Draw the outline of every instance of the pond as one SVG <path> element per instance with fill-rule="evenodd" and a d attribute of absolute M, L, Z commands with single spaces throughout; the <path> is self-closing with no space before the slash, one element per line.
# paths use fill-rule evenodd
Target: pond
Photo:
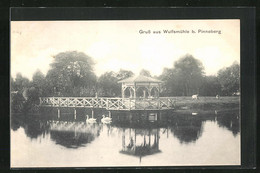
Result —
<path fill-rule="evenodd" d="M 102 115 L 108 112 L 100 110 L 93 115 L 98 121 L 94 124 L 86 123 L 85 112 L 78 111 L 78 116 L 75 118 L 72 112 L 64 110 L 59 119 L 55 111 L 45 112 L 39 115 L 12 115 L 11 120 L 11 167 L 100 167 L 149 166 L 182 166 L 215 165 L 240 165 L 240 120 L 239 111 L 226 111 L 216 114 L 194 115 L 177 113 L 173 111 L 167 111 L 147 112 L 148 111 L 125 112 L 111 111 L 112 122 L 108 124 L 101 123 Z M 86 113 L 91 115 L 91 111 Z"/>

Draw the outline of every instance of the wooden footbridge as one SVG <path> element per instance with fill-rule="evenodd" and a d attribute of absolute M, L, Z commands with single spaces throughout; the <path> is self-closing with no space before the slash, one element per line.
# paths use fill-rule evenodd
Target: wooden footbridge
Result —
<path fill-rule="evenodd" d="M 40 97 L 40 106 L 45 107 L 71 107 L 75 108 L 79 107 L 86 108 L 103 108 L 109 110 L 165 110 L 174 109 L 176 100 L 176 98 L 172 97 L 159 97 L 160 89 L 160 84 L 163 82 L 156 79 L 150 77 L 139 75 L 140 76 L 131 77 L 117 82 L 122 84 L 122 98 L 94 97 Z"/>
<path fill-rule="evenodd" d="M 43 107 L 62 107 L 83 108 L 103 108 L 109 110 L 155 110 L 174 109 L 176 100 L 176 98 L 172 97 L 149 98 L 139 98 L 141 99 L 133 98 L 117 98 L 97 97 L 41 97 L 40 100 L 40 106 Z"/>

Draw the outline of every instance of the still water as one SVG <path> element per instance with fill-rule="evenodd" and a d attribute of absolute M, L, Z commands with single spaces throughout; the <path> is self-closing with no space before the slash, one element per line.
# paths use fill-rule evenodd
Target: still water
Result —
<path fill-rule="evenodd" d="M 156 118 L 154 113 L 144 112 L 111 112 L 112 122 L 108 124 L 101 123 L 102 117 L 107 112 L 99 111 L 93 115 L 97 119 L 97 123 L 93 124 L 86 123 L 85 113 L 79 113 L 75 121 L 72 113 L 65 113 L 58 119 L 55 113 L 51 112 L 38 115 L 25 116 L 23 115 L 12 115 L 11 122 L 11 167 L 96 167 L 100 166 L 104 167 L 125 166 L 176 166 L 209 165 L 240 165 L 240 120 L 238 111 L 231 111 L 220 113 L 216 115 L 192 115 L 178 114 L 174 112 L 156 112 Z"/>

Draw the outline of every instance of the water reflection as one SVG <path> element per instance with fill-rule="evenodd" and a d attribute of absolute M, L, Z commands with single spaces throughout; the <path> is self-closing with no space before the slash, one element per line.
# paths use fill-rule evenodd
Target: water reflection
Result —
<path fill-rule="evenodd" d="M 23 128 L 25 130 L 25 134 L 32 139 L 35 139 L 42 135 L 45 135 L 48 129 L 48 126 L 46 121 L 41 121 L 37 118 L 39 117 L 31 116 L 26 116 L 21 115 L 17 116 L 12 116 L 11 121 L 11 129 L 15 131 L 19 129 L 19 128 Z"/>
<path fill-rule="evenodd" d="M 90 143 L 97 137 L 99 136 L 100 132 L 100 126 L 96 124 L 88 124 L 84 122 L 80 122 L 60 121 L 48 121 L 50 134 L 51 139 L 57 143 L 55 144 L 58 144 L 68 148 L 77 148 L 85 146 L 85 144 Z"/>
<path fill-rule="evenodd" d="M 128 128 L 130 129 L 123 129 L 122 140 L 122 149 L 120 152 L 120 153 L 130 155 L 137 156 L 140 158 L 140 162 L 141 162 L 141 158 L 147 155 L 151 155 L 160 152 L 159 147 L 159 137 L 160 139 L 159 133 L 159 129 L 134 129 Z"/>
<path fill-rule="evenodd" d="M 216 120 L 219 126 L 222 127 L 226 128 L 231 131 L 232 131 L 233 135 L 236 136 L 240 131 L 240 121 L 239 112 L 237 111 L 232 111 L 227 112 L 224 112 L 221 114 L 217 116 Z"/>
<path fill-rule="evenodd" d="M 13 131 L 17 131 L 21 126 L 20 124 L 21 124 L 18 118 L 16 117 L 12 117 L 11 120 L 11 125 L 10 123 L 11 128 Z"/>
<path fill-rule="evenodd" d="M 73 114 L 63 114 L 71 118 L 62 117 L 58 120 L 56 115 L 40 116 L 16 115 L 12 115 L 11 122 L 11 129 L 16 132 L 19 128 L 23 128 L 27 137 L 31 139 L 37 139 L 37 138 L 49 140 L 55 144 L 69 149 L 88 148 L 95 151 L 100 149 L 98 147 L 100 140 L 114 140 L 120 147 L 113 153 L 104 153 L 114 155 L 116 151 L 119 155 L 138 157 L 140 163 L 143 157 L 154 155 L 158 153 L 165 154 L 169 150 L 165 148 L 165 140 L 169 138 L 173 142 L 176 138 L 178 143 L 170 147 L 174 147 L 177 145 L 184 146 L 191 143 L 195 144 L 203 136 L 205 129 L 205 123 L 211 121 L 219 127 L 231 131 L 234 137 L 239 134 L 240 130 L 239 121 L 239 111 L 220 112 L 216 115 L 199 115 L 195 116 L 178 114 L 174 112 L 120 112 L 114 112 L 111 113 L 112 119 L 112 124 L 102 124 L 101 121 L 104 111 L 94 115 L 98 123 L 92 124 L 87 123 L 83 116 L 76 120 L 73 118 Z M 93 142 L 93 145 L 87 145 Z M 163 147 L 158 144 L 164 144 Z M 56 117 L 51 119 L 50 117 Z M 45 138 L 50 137 L 49 139 Z"/>
<path fill-rule="evenodd" d="M 187 143 L 194 142 L 202 135 L 203 129 L 203 121 L 215 119 L 212 116 L 205 119 L 205 117 L 194 116 L 190 115 L 180 115 L 174 114 L 174 112 L 169 113 L 171 114 L 162 114 L 158 113 L 156 120 L 152 119 L 148 116 L 151 115 L 148 113 L 146 117 L 142 114 L 144 113 L 138 114 L 137 113 L 133 114 L 129 113 L 129 115 L 123 115 L 125 116 L 119 115 L 119 117 L 118 117 L 113 118 L 116 120 L 113 125 L 120 127 L 137 129 L 139 128 L 143 128 L 147 130 L 156 128 L 160 128 L 167 129 L 167 133 L 168 135 L 168 130 L 176 137 L 180 140 L 181 143 Z"/>
<path fill-rule="evenodd" d="M 185 115 L 179 116 L 177 115 L 172 117 L 171 123 L 169 126 L 170 129 L 174 136 L 178 138 L 179 139 L 181 143 L 187 143 L 194 142 L 202 135 L 203 129 L 203 123 L 202 123 L 204 120 L 200 118 L 189 115 Z"/>
<path fill-rule="evenodd" d="M 56 144 L 58 144 L 68 148 L 76 148 L 81 147 L 86 145 L 83 145 L 89 143 L 94 140 L 94 136 L 90 133 L 81 133 L 66 131 L 50 131 L 51 139 L 56 142 Z"/>

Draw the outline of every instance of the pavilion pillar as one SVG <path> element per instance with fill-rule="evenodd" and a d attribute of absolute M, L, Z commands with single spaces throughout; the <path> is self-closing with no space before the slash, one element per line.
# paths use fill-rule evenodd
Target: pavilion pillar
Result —
<path fill-rule="evenodd" d="M 151 88 L 149 86 L 148 92 L 148 96 L 151 97 Z"/>
<path fill-rule="evenodd" d="M 126 149 L 125 144 L 125 129 L 123 129 L 122 142 L 123 149 L 125 152 L 125 147 Z"/>
<path fill-rule="evenodd" d="M 125 86 L 123 82 L 122 84 L 122 88 L 121 86 L 122 90 L 121 93 L 122 91 L 122 98 L 125 98 L 125 92 L 124 94 L 125 88 Z"/>
<path fill-rule="evenodd" d="M 129 130 L 129 140 L 131 140 L 131 127 Z"/>
<path fill-rule="evenodd" d="M 151 146 L 151 131 L 149 129 L 149 146 Z"/>
<path fill-rule="evenodd" d="M 136 98 L 136 83 L 134 83 L 134 98 Z"/>
<path fill-rule="evenodd" d="M 136 151 L 136 128 L 134 131 L 135 135 L 134 140 L 134 151 Z"/>
<path fill-rule="evenodd" d="M 151 91 L 152 89 L 150 85 L 150 81 L 149 83 L 148 90 L 148 96 L 150 99 L 151 95 Z"/>
<path fill-rule="evenodd" d="M 155 148 L 159 149 L 159 140 L 160 136 L 158 128 L 157 130 L 157 134 L 156 137 L 157 135 L 156 139 L 157 147 Z"/>
<path fill-rule="evenodd" d="M 160 84 L 158 84 L 158 94 L 157 96 L 159 99 L 160 95 Z"/>
<path fill-rule="evenodd" d="M 133 92 L 132 88 L 129 89 L 130 93 L 130 98 L 134 97 L 133 96 Z"/>

